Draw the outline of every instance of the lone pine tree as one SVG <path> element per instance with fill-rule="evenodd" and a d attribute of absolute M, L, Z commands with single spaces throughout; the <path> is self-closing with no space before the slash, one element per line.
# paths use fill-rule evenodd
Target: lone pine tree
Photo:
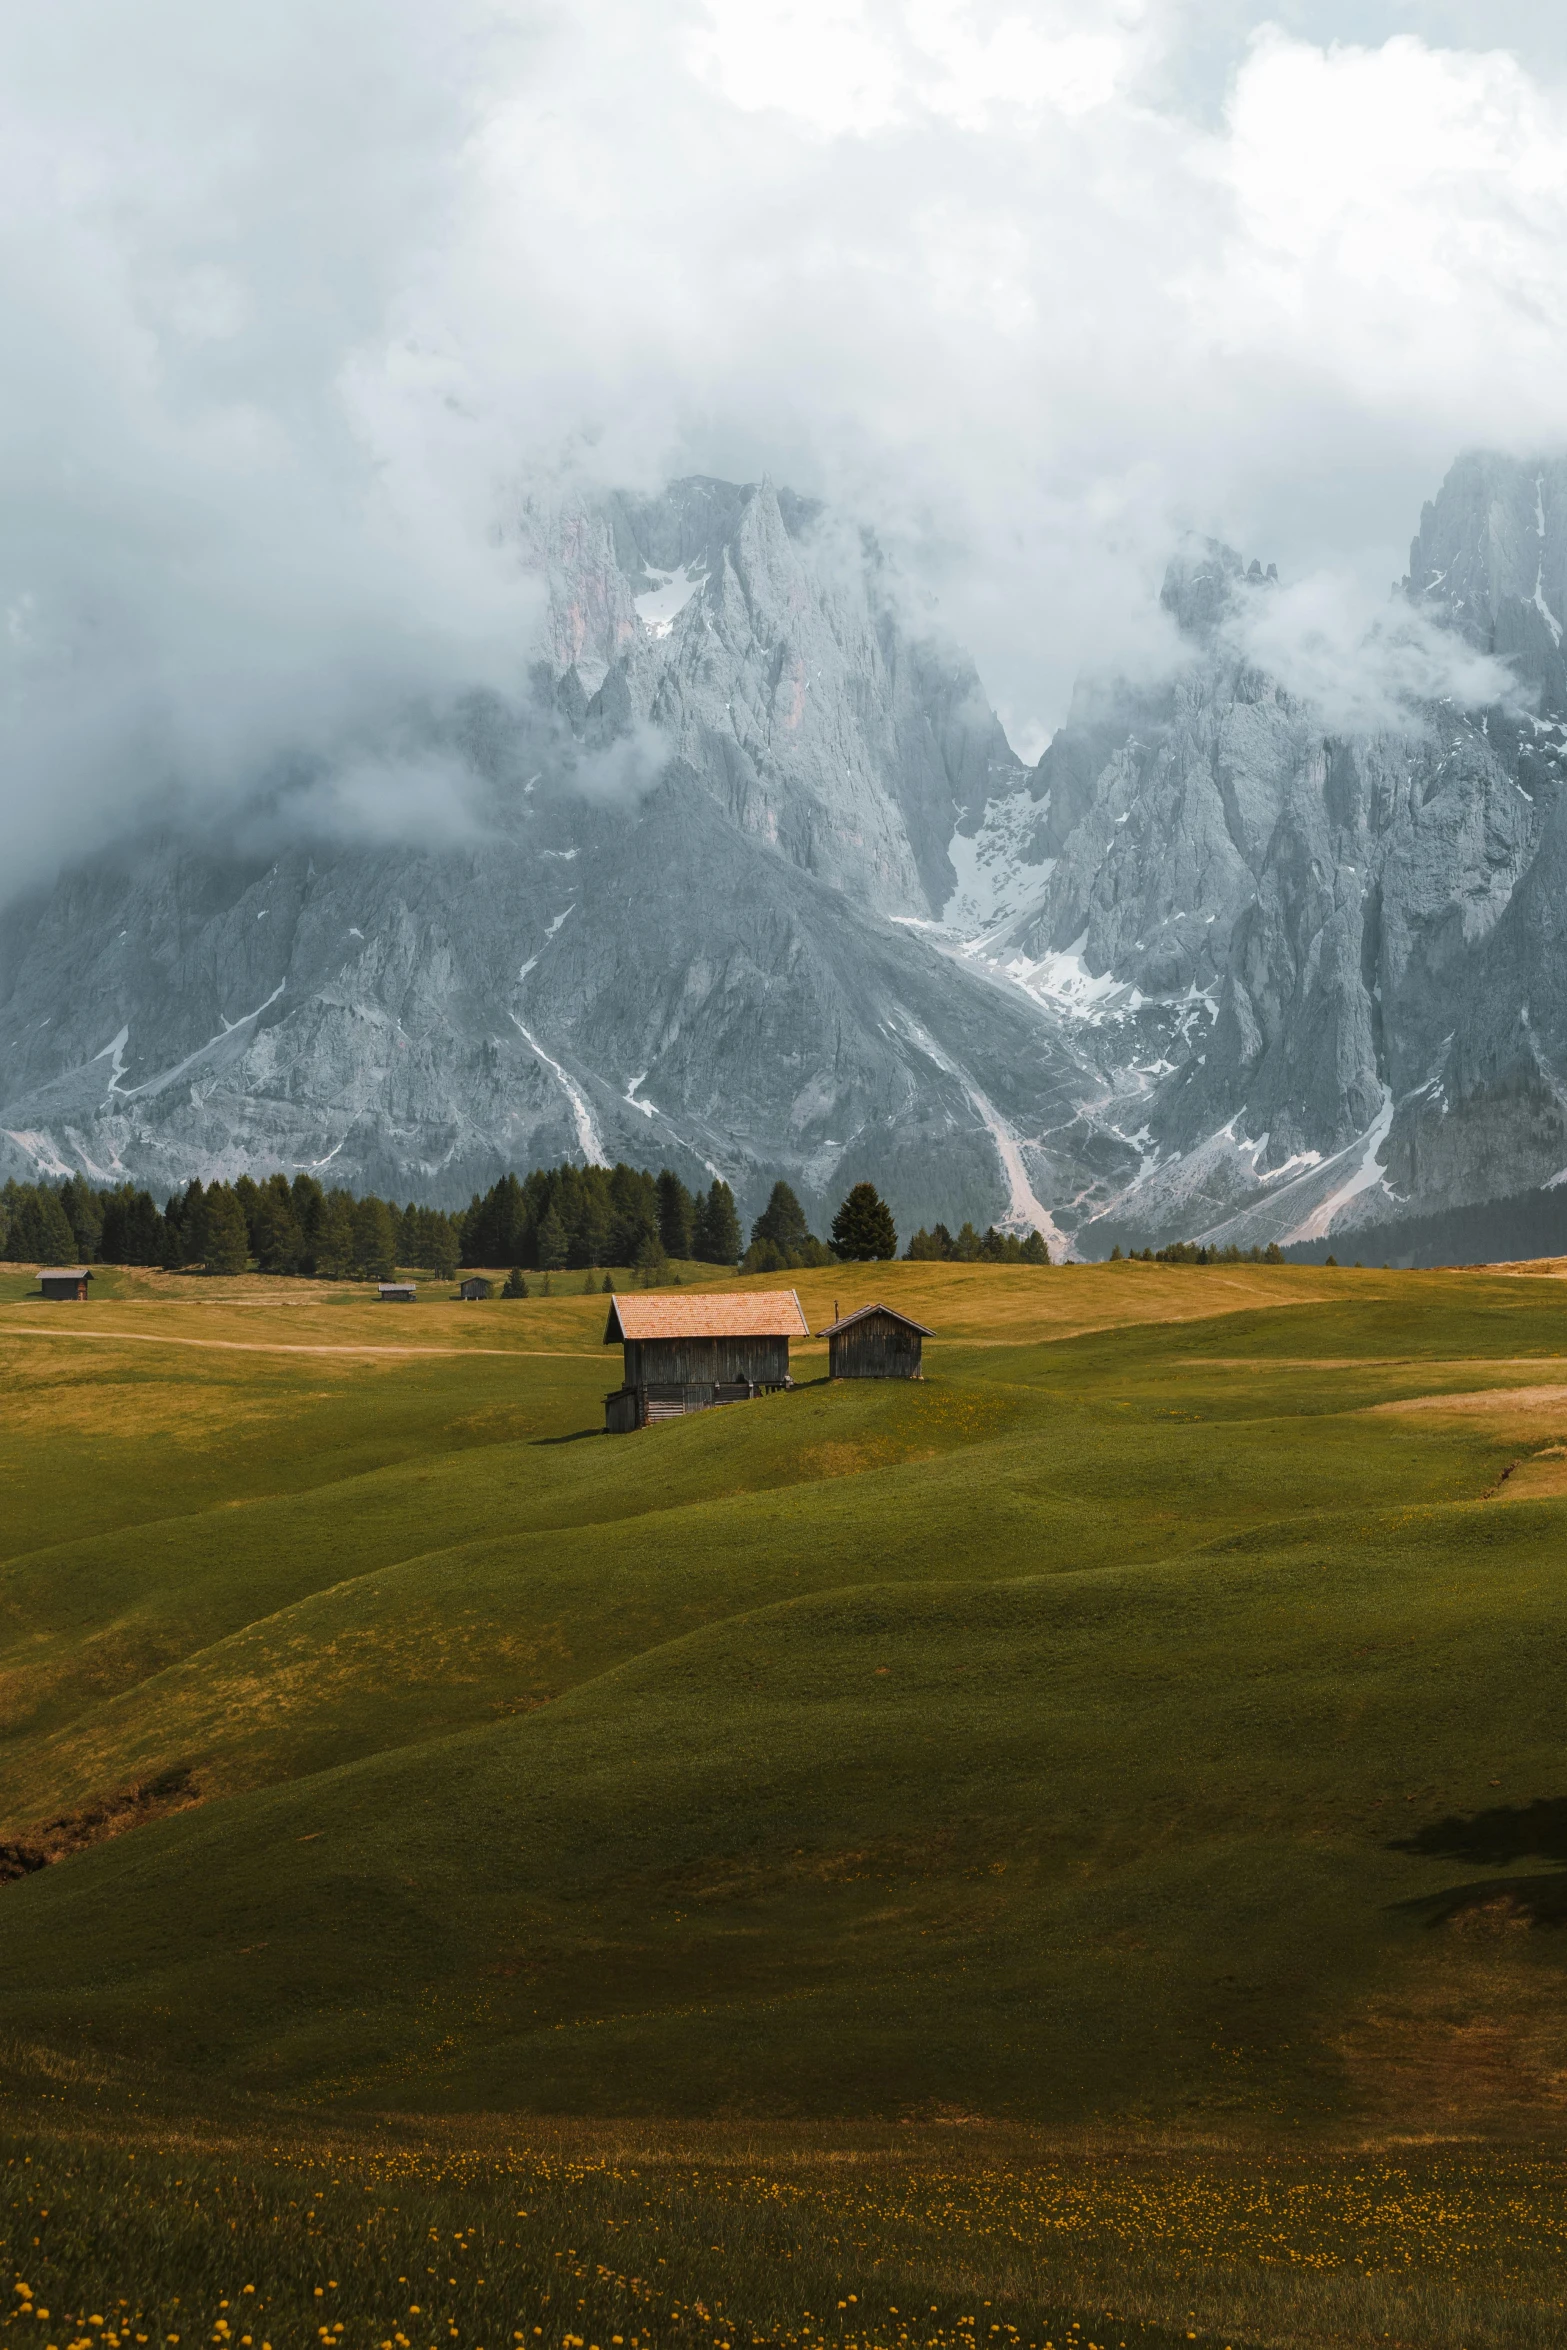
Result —
<path fill-rule="evenodd" d="M 836 1212 L 831 1229 L 832 1246 L 840 1258 L 855 1261 L 889 1260 L 896 1255 L 897 1237 L 892 1214 L 873 1185 L 865 1181 L 853 1187 Z"/>

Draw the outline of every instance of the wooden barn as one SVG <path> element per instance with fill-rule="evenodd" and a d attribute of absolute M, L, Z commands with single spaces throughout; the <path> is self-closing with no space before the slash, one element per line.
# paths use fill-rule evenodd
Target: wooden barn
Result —
<path fill-rule="evenodd" d="M 59 1301 L 86 1302 L 88 1297 L 88 1284 L 94 1277 L 90 1269 L 85 1267 L 53 1267 L 40 1270 L 40 1292 L 43 1298 Z"/>
<path fill-rule="evenodd" d="M 464 1277 L 459 1286 L 459 1296 L 463 1302 L 474 1302 L 488 1300 L 492 1295 L 492 1284 L 486 1277 L 475 1275 Z"/>
<path fill-rule="evenodd" d="M 838 1319 L 821 1332 L 829 1341 L 829 1378 L 922 1378 L 922 1341 L 933 1333 L 909 1317 L 875 1302 Z"/>
<path fill-rule="evenodd" d="M 378 1295 L 381 1302 L 414 1302 L 416 1298 L 416 1283 L 401 1281 L 391 1281 L 378 1284 Z"/>
<path fill-rule="evenodd" d="M 615 1296 L 610 1309 L 603 1343 L 623 1345 L 623 1386 L 605 1399 L 607 1433 L 626 1433 L 660 1420 L 739 1401 L 790 1386 L 789 1347 L 791 1339 L 809 1336 L 809 1327 L 793 1290 L 684 1298 L 665 1295 Z"/>

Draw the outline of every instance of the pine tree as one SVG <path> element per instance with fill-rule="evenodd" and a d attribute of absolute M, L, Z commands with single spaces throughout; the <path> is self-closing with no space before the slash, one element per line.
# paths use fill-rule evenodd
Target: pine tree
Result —
<path fill-rule="evenodd" d="M 39 1185 L 36 1189 L 36 1237 L 38 1245 L 30 1252 L 41 1266 L 70 1265 L 77 1257 L 76 1238 L 57 1193 L 47 1186 Z"/>
<path fill-rule="evenodd" d="M 452 1279 L 457 1271 L 459 1253 L 458 1234 L 450 1216 L 438 1213 L 431 1218 L 431 1226 L 426 1244 L 427 1260 L 436 1278 L 441 1281 Z"/>
<path fill-rule="evenodd" d="M 803 1208 L 790 1186 L 781 1180 L 774 1184 L 765 1209 L 752 1225 L 751 1240 L 753 1248 L 760 1242 L 770 1243 L 776 1254 L 776 1265 L 766 1269 L 781 1269 L 804 1261 L 814 1242 Z"/>
<path fill-rule="evenodd" d="M 353 1269 L 355 1249 L 354 1204 L 346 1191 L 335 1190 L 327 1196 L 320 1217 L 315 1247 L 316 1270 L 319 1276 L 335 1280 L 345 1279 Z"/>
<path fill-rule="evenodd" d="M 385 1201 L 374 1195 L 368 1195 L 352 1209 L 354 1269 L 369 1280 L 391 1281 L 396 1271 L 396 1234 L 392 1214 Z"/>
<path fill-rule="evenodd" d="M 255 1255 L 257 1246 L 257 1218 L 261 1196 L 261 1189 L 248 1174 L 242 1174 L 231 1188 L 245 1218 L 249 1245 L 249 1253 Z"/>
<path fill-rule="evenodd" d="M 699 1209 L 694 1244 L 695 1255 L 700 1261 L 732 1267 L 738 1262 L 741 1246 L 741 1229 L 732 1191 L 726 1182 L 716 1178 Z"/>
<path fill-rule="evenodd" d="M 890 1212 L 873 1185 L 867 1182 L 855 1185 L 843 1201 L 833 1221 L 831 1236 L 834 1250 L 840 1258 L 853 1261 L 888 1260 L 896 1255 L 896 1229 Z"/>
<path fill-rule="evenodd" d="M 210 1187 L 205 1198 L 205 1263 L 208 1274 L 234 1275 L 246 1271 L 249 1254 L 249 1240 L 244 1214 L 234 1191 L 222 1184 Z"/>
<path fill-rule="evenodd" d="M 698 1205 L 680 1178 L 670 1170 L 663 1169 L 657 1179 L 659 1235 L 666 1253 L 672 1259 L 689 1260 L 693 1252 L 694 1223 Z"/>
<path fill-rule="evenodd" d="M 163 1218 L 150 1194 L 144 1190 L 133 1192 L 127 1203 L 123 1261 L 131 1265 L 148 1267 L 161 1265 L 164 1248 Z"/>
<path fill-rule="evenodd" d="M 1041 1233 L 1037 1229 L 1030 1232 L 1022 1243 L 1021 1260 L 1031 1265 L 1048 1266 L 1051 1261 L 1048 1247 Z"/>
<path fill-rule="evenodd" d="M 568 1254 L 568 1238 L 561 1219 L 553 1206 L 548 1211 L 538 1230 L 538 1258 L 541 1269 L 547 1272 L 566 1268 Z"/>
<path fill-rule="evenodd" d="M 321 1233 L 326 1211 L 326 1195 L 316 1177 L 303 1173 L 295 1177 L 291 1189 L 291 1202 L 302 1240 L 299 1271 L 313 1275 L 318 1269 L 317 1259 Z"/>
<path fill-rule="evenodd" d="M 180 1262 L 190 1265 L 204 1263 L 206 1248 L 206 1194 L 199 1179 L 193 1179 L 184 1195 L 179 1214 L 182 1254 Z"/>
<path fill-rule="evenodd" d="M 526 1299 L 529 1293 L 526 1280 L 520 1267 L 513 1265 L 501 1293 L 506 1298 Z"/>
<path fill-rule="evenodd" d="M 606 1203 L 597 1196 L 590 1196 L 580 1204 L 577 1222 L 567 1235 L 567 1262 L 574 1267 L 598 1266 L 609 1256 L 613 1247 L 612 1226 Z"/>
<path fill-rule="evenodd" d="M 304 1244 L 287 1184 L 278 1191 L 269 1184 L 263 1191 L 256 1214 L 256 1254 L 260 1272 L 268 1274 L 283 1275 L 297 1272 L 304 1252 Z"/>
<path fill-rule="evenodd" d="M 73 1231 L 75 1256 L 84 1264 L 92 1263 L 99 1254 L 103 1216 L 102 1201 L 97 1191 L 80 1176 L 72 1176 L 60 1187 L 60 1202 Z"/>
<path fill-rule="evenodd" d="M 668 1262 L 661 1242 L 656 1231 L 650 1231 L 641 1240 L 634 1263 L 643 1288 L 652 1288 L 663 1280 L 668 1270 Z"/>

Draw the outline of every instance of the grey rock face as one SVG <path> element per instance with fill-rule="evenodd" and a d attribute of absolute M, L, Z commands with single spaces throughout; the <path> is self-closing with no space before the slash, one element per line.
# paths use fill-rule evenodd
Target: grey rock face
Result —
<path fill-rule="evenodd" d="M 1190 644 L 1190 665 L 1164 695 L 1076 714 L 1042 759 L 1033 788 L 1050 802 L 1046 833 L 1056 861 L 1032 916 L 995 945 L 1046 996 L 1076 1002 L 1117 1082 L 1103 1111 L 1144 1153 L 1138 1178 L 1120 1194 L 1091 1201 L 1088 1247 L 1125 1237 L 1302 1238 L 1366 1219 L 1475 1201 L 1551 1179 L 1567 1160 L 1562 1111 L 1562 966 L 1556 943 L 1563 727 L 1433 706 L 1398 734 L 1340 737 L 1241 656 L 1245 599 L 1271 592 L 1262 568 L 1212 546 L 1172 568 L 1163 597 Z M 1472 457 L 1456 466 L 1417 539 L 1408 593 L 1549 696 L 1558 674 L 1556 603 L 1567 601 L 1567 469 Z"/>
<path fill-rule="evenodd" d="M 1567 711 L 1567 669 L 1562 656 L 1563 617 L 1567 614 L 1567 459 L 1524 462 L 1472 451 L 1455 463 L 1437 501 L 1424 507 L 1420 530 L 1411 546 L 1408 591 L 1415 600 L 1438 611 L 1478 647 L 1506 658 L 1540 692 L 1546 712 Z"/>
<path fill-rule="evenodd" d="M 1567 821 L 1560 616 L 1567 608 L 1567 465 L 1464 458 L 1423 517 L 1406 593 L 1426 613 L 1512 666 L 1541 699 L 1535 718 L 1432 706 L 1390 733 L 1338 734 L 1247 657 L 1245 617 L 1276 591 L 1263 567 L 1208 544 L 1173 563 L 1163 593 L 1186 659 L 1157 691 L 1084 690 L 1036 769 L 1016 762 L 965 658 L 906 624 L 873 546 L 788 492 L 696 479 L 664 495 L 522 511 L 513 528 L 549 593 L 545 660 L 527 709 L 477 703 L 446 723 L 474 771 L 481 829 L 462 851 L 346 847 L 254 810 L 239 853 L 192 838 L 119 843 L 0 917 L 0 1163 L 151 1180 L 308 1165 L 360 1184 L 449 1203 L 506 1169 L 570 1154 L 724 1173 L 751 1212 L 783 1174 L 820 1218 L 850 1181 L 869 1176 L 910 1220 L 1015 1218 L 1099 1252 L 1116 1239 L 1290 1240 L 1547 1183 L 1567 1166 Z"/>
<path fill-rule="evenodd" d="M 236 856 L 192 840 L 146 839 L 106 850 L 0 920 L 0 1141 L 8 1172 L 73 1167 L 154 1182 L 304 1165 L 358 1184 L 449 1203 L 506 1169 L 569 1155 L 672 1164 L 693 1180 L 721 1171 L 753 1207 L 781 1173 L 821 1215 L 853 1179 L 877 1180 L 902 1219 L 1037 1214 L 1029 1182 L 1069 1196 L 1085 1182 L 1078 1104 L 1097 1082 L 1092 1058 L 1052 1011 L 946 954 L 926 931 L 954 884 L 945 849 L 961 816 L 1022 778 L 969 664 L 909 635 L 884 593 L 873 551 L 825 532 L 815 511 L 784 494 L 705 481 L 678 485 L 666 498 L 523 516 L 518 528 L 549 584 L 552 666 L 530 713 L 475 706 L 461 723 L 482 788 L 483 836 L 463 852 L 351 848 L 316 838 Z M 616 757 L 641 741 L 636 789 L 615 787 Z"/>

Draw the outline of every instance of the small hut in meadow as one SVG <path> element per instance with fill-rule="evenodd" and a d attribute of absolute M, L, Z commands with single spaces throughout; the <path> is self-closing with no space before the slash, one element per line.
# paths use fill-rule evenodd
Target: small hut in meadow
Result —
<path fill-rule="evenodd" d="M 414 1302 L 416 1298 L 416 1283 L 404 1281 L 391 1281 L 378 1284 L 378 1294 L 381 1302 Z"/>
<path fill-rule="evenodd" d="M 477 1275 L 471 1275 L 462 1280 L 459 1287 L 460 1298 L 465 1302 L 474 1302 L 488 1300 L 492 1294 L 492 1284 L 487 1278 Z"/>
<path fill-rule="evenodd" d="M 668 1418 L 744 1400 L 790 1385 L 789 1340 L 810 1335 L 797 1295 L 791 1290 L 689 1297 L 616 1295 L 611 1305 L 603 1342 L 623 1344 L 623 1387 L 605 1398 L 607 1433 L 628 1432 Z"/>
<path fill-rule="evenodd" d="M 934 1333 L 910 1317 L 876 1302 L 835 1320 L 819 1334 L 829 1341 L 829 1378 L 922 1378 L 922 1341 Z"/>
<path fill-rule="evenodd" d="M 86 1302 L 88 1298 L 88 1284 L 94 1277 L 89 1267 L 52 1267 L 43 1269 L 39 1273 L 40 1291 L 43 1298 L 57 1301 Z"/>

